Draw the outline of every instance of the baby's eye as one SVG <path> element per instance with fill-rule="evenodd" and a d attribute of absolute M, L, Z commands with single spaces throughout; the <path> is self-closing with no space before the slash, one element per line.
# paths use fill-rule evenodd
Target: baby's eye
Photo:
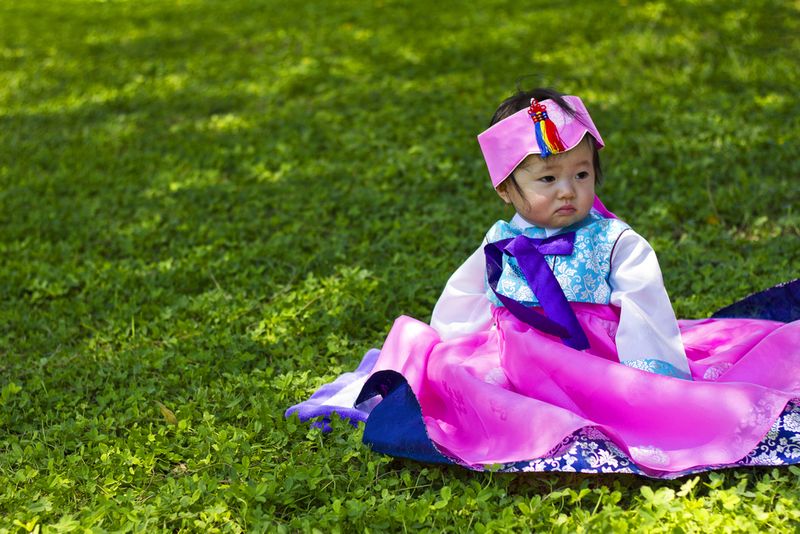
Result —
<path fill-rule="evenodd" d="M 554 176 L 545 176 L 539 178 L 538 181 L 546 183 L 550 183 L 556 180 Z"/>
<path fill-rule="evenodd" d="M 583 171 L 584 172 L 579 172 L 575 177 L 582 180 L 587 178 L 590 176 L 589 172 Z"/>

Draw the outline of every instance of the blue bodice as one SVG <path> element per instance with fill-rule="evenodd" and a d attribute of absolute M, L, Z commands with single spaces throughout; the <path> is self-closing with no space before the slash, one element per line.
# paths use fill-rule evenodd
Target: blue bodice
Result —
<path fill-rule="evenodd" d="M 627 224 L 617 219 L 606 219 L 593 210 L 586 218 L 574 225 L 561 229 L 558 233 L 576 232 L 573 253 L 568 256 L 544 255 L 568 301 L 601 304 L 608 304 L 611 296 L 611 288 L 608 281 L 611 268 L 611 254 L 618 238 L 623 231 L 629 228 Z M 539 302 L 527 283 L 514 256 L 503 255 L 503 270 L 497 285 L 497 292 L 528 306 L 538 306 Z M 523 229 L 511 223 L 499 220 L 491 227 L 486 236 L 487 242 L 491 243 L 523 234 L 532 238 L 548 238 L 543 228 L 534 226 Z M 497 307 L 502 305 L 487 284 L 487 296 Z"/>

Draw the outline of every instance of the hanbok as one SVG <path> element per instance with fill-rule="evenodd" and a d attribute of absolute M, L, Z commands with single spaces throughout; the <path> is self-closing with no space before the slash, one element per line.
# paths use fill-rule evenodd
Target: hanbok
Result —
<path fill-rule="evenodd" d="M 519 217 L 493 225 L 480 248 L 453 274 L 434 310 L 430 325 L 404 315 L 396 320 L 381 349 L 368 351 L 356 371 L 344 374 L 286 412 L 325 427 L 332 413 L 365 424 L 363 441 L 380 453 L 434 463 L 456 464 L 472 470 L 604 472 L 630 473 L 659 478 L 673 478 L 704 470 L 739 466 L 800 464 L 800 279 L 745 298 L 705 319 L 676 320 L 651 245 L 599 204 L 577 228 L 552 229 L 533 227 Z M 560 307 L 544 302 L 548 284 L 530 281 L 532 275 L 555 278 L 567 301 Z M 566 330 L 538 322 L 559 313 L 569 315 Z M 516 305 L 526 308 L 527 318 L 520 319 Z M 528 243 L 528 251 L 510 244 Z"/>

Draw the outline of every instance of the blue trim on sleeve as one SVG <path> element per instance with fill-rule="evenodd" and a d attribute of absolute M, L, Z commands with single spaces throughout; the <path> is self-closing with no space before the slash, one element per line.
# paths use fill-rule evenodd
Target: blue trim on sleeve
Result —
<path fill-rule="evenodd" d="M 620 362 L 625 366 L 665 376 L 673 377 L 686 380 L 692 380 L 691 374 L 690 374 L 678 369 L 671 364 L 662 360 L 654 359 L 638 359 Z"/>

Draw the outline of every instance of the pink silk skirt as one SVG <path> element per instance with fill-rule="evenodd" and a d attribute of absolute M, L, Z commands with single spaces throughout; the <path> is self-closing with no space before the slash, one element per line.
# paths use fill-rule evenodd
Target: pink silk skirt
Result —
<path fill-rule="evenodd" d="M 596 427 L 645 471 L 666 473 L 683 471 L 697 467 L 732 464 L 749 453 L 762 440 L 791 399 L 800 398 L 800 321 L 786 323 L 757 319 L 711 319 L 678 321 L 692 374 L 692 381 L 645 372 L 619 363 L 613 338 L 618 324 L 618 310 L 610 305 L 573 304 L 573 309 L 592 346 L 585 351 L 575 351 L 558 340 L 519 321 L 504 308 L 494 308 L 494 328 L 443 342 L 430 326 L 407 316 L 396 319 L 372 371 L 393 370 L 402 373 L 419 401 L 427 434 L 443 454 L 474 467 L 546 457 L 565 437 L 582 428 Z"/>

